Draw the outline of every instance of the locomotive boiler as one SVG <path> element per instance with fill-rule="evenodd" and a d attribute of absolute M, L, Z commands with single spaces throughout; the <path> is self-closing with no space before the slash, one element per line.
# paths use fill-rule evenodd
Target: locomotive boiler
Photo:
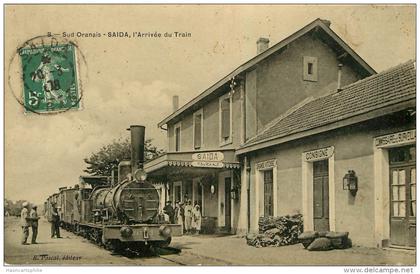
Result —
<path fill-rule="evenodd" d="M 131 160 L 119 162 L 117 174 L 112 180 L 96 177 L 87 179 L 101 179 L 104 183 L 97 186 L 93 189 L 86 189 L 78 186 L 72 189 L 67 189 L 60 191 L 58 200 L 62 200 L 68 197 L 73 200 L 65 201 L 61 203 L 75 205 L 61 208 L 65 211 L 72 210 L 72 212 L 64 212 L 63 216 L 73 216 L 62 221 L 64 227 L 69 229 L 111 249 L 138 248 L 142 249 L 154 246 L 168 246 L 173 236 L 182 236 L 182 225 L 165 223 L 159 216 L 159 195 L 153 184 L 147 181 L 147 174 L 143 171 L 144 155 L 144 142 L 145 130 L 143 126 L 132 125 L 129 129 L 131 134 Z M 68 191 L 75 191 L 74 195 L 69 195 Z M 79 215 L 79 218 L 72 218 Z"/>

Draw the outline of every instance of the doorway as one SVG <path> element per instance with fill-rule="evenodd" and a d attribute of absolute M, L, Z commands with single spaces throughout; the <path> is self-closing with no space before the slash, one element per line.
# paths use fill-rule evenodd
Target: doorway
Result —
<path fill-rule="evenodd" d="M 197 202 L 200 207 L 201 211 L 203 210 L 203 188 L 201 183 L 198 183 L 197 185 L 197 189 L 196 198 L 195 198 Z"/>
<path fill-rule="evenodd" d="M 225 220 L 225 230 L 228 232 L 230 232 L 231 228 L 231 178 L 229 177 L 225 177 Z"/>
<path fill-rule="evenodd" d="M 264 217 L 273 216 L 273 171 L 271 168 L 270 170 L 266 170 L 263 172 L 264 188 Z"/>
<path fill-rule="evenodd" d="M 390 182 L 390 245 L 416 247 L 416 173 L 415 152 L 416 148 L 414 145 L 390 149 L 389 154 Z"/>
<path fill-rule="evenodd" d="M 174 182 L 174 189 L 173 194 L 174 192 L 173 202 L 176 203 L 177 201 L 182 202 L 183 202 L 182 191 L 182 182 Z"/>
<path fill-rule="evenodd" d="M 328 160 L 322 160 L 313 162 L 313 207 L 314 229 L 316 231 L 330 231 L 329 216 L 329 179 Z"/>

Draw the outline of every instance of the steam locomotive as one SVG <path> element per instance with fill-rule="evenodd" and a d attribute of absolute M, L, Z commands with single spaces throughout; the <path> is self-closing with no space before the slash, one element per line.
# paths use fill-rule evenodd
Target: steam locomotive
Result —
<path fill-rule="evenodd" d="M 51 222 L 53 205 L 58 208 L 62 227 L 77 234 L 85 237 L 111 250 L 119 251 L 127 248 L 145 250 L 153 246 L 164 247 L 169 245 L 173 236 L 182 236 L 182 225 L 166 223 L 159 213 L 159 195 L 157 189 L 147 180 L 147 174 L 143 171 L 144 155 L 144 145 L 145 127 L 132 124 L 129 129 L 131 133 L 131 161 L 123 161 L 119 163 L 117 176 L 108 177 L 102 176 L 81 176 L 81 184 L 70 188 L 60 188 L 58 193 L 51 195 L 45 203 L 46 216 Z M 97 186 L 92 189 L 85 187 L 90 183 Z"/>

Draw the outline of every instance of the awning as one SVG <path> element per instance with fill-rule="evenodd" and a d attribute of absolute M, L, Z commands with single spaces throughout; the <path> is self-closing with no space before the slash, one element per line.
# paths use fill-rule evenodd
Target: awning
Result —
<path fill-rule="evenodd" d="M 174 174 L 194 174 L 198 175 L 203 174 L 213 173 L 228 169 L 240 169 L 241 165 L 236 159 L 235 152 L 232 148 L 231 150 L 194 151 L 184 152 L 170 152 L 145 163 L 144 168 L 148 175 L 149 176 L 166 176 Z"/>

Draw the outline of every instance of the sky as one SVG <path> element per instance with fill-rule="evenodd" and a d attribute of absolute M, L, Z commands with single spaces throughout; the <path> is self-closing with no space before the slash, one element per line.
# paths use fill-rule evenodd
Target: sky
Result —
<path fill-rule="evenodd" d="M 128 137 L 127 127 L 131 124 L 141 124 L 146 126 L 146 138 L 152 138 L 154 144 L 160 148 L 166 148 L 166 132 L 157 128 L 157 124 L 172 112 L 172 95 L 179 95 L 181 106 L 199 94 L 243 63 L 256 55 L 256 42 L 259 37 L 268 37 L 272 46 L 317 18 L 330 20 L 332 29 L 378 72 L 415 58 L 415 6 L 333 5 L 155 5 L 8 5 L 5 9 L 5 75 L 11 75 L 11 87 L 5 85 L 5 197 L 14 200 L 22 199 L 37 203 L 41 203 L 61 186 L 71 186 L 76 184 L 85 167 L 84 158 L 115 139 Z M 93 38 L 74 37 L 69 39 L 77 44 L 86 61 L 81 63 L 79 75 L 83 90 L 83 106 L 81 110 L 52 115 L 27 115 L 12 94 L 22 92 L 19 79 L 8 64 L 15 68 L 19 66 L 19 58 L 13 58 L 19 45 L 30 38 L 50 32 L 55 33 L 103 33 L 124 32 L 190 32 L 192 37 L 159 39 L 145 38 L 132 39 L 107 37 Z"/>

